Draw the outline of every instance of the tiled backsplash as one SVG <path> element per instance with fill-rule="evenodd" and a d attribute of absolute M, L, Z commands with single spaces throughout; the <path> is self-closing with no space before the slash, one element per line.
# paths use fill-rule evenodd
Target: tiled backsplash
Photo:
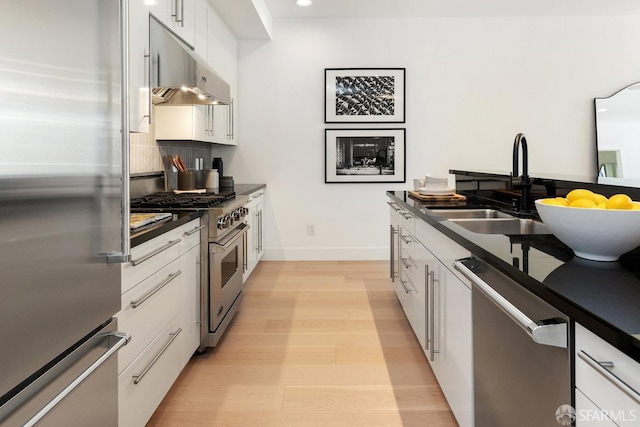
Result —
<path fill-rule="evenodd" d="M 179 155 L 188 169 L 194 169 L 196 158 L 204 158 L 205 169 L 210 169 L 213 157 L 212 153 L 213 149 L 211 144 L 195 141 L 155 141 L 151 134 L 137 133 L 131 133 L 130 142 L 130 160 L 131 174 L 136 174 L 171 170 L 169 159 L 169 155 Z"/>
<path fill-rule="evenodd" d="M 131 174 L 136 174 L 163 171 L 164 169 L 163 162 L 158 145 L 151 134 L 143 133 L 130 133 L 130 170 Z"/>

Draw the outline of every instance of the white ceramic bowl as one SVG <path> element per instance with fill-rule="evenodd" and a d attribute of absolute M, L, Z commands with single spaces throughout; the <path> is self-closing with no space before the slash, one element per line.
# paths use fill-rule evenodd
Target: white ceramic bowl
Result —
<path fill-rule="evenodd" d="M 448 177 L 440 177 L 432 175 L 426 175 L 424 181 L 424 186 L 427 190 L 431 191 L 438 190 L 443 190 L 447 189 L 448 181 Z"/>
<path fill-rule="evenodd" d="M 567 207 L 543 204 L 540 200 L 536 200 L 535 205 L 541 219 L 558 239 L 571 248 L 577 256 L 585 259 L 599 261 L 615 261 L 623 254 L 640 246 L 640 210 L 615 210 L 580 208 Z"/>

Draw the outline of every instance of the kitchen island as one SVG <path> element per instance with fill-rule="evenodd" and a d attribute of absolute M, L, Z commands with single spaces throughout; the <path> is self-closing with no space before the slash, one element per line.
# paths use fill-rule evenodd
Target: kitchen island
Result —
<path fill-rule="evenodd" d="M 595 413 L 616 425 L 634 425 L 640 414 L 640 387 L 636 380 L 640 374 L 640 248 L 625 254 L 616 262 L 596 262 L 579 258 L 541 223 L 535 210 L 521 211 L 520 206 L 534 206 L 518 200 L 519 194 L 511 188 L 509 175 L 455 171 L 457 192 L 467 197 L 464 202 L 423 201 L 406 191 L 387 191 L 391 213 L 391 275 L 398 298 L 460 425 L 500 425 L 510 419 L 529 425 L 546 425 L 560 419 L 557 411 L 570 404 L 578 426 L 588 425 Z M 531 199 L 564 195 L 572 188 L 589 188 L 608 196 L 624 192 L 638 201 L 638 189 L 598 185 L 592 182 L 533 178 Z M 477 228 L 457 218 L 469 214 L 483 214 L 528 226 L 511 230 Z M 524 293 L 549 307 L 529 318 L 508 301 Z M 530 404 L 538 392 L 547 397 L 557 390 L 565 390 L 545 403 Z M 505 323 L 508 317 L 522 328 L 519 333 Z M 504 289 L 498 294 L 490 289 L 498 285 Z M 496 408 L 495 400 L 509 403 Z M 519 338 L 522 332 L 528 333 L 531 339 Z M 515 414 L 509 412 L 510 406 L 519 408 Z M 485 304 L 483 294 L 494 304 Z M 539 326 L 544 336 L 535 334 Z M 484 281 L 483 276 L 500 282 Z"/>
<path fill-rule="evenodd" d="M 438 209 L 443 205 L 435 206 L 412 198 L 405 191 L 388 191 L 389 198 L 469 251 L 476 257 L 488 263 L 536 295 L 560 310 L 633 359 L 640 362 L 640 250 L 636 249 L 622 256 L 618 262 L 600 262 L 584 260 L 574 256 L 572 250 L 550 234 L 514 235 L 481 234 L 472 232 L 438 215 Z M 485 203 L 468 198 L 466 207 L 488 207 Z"/>

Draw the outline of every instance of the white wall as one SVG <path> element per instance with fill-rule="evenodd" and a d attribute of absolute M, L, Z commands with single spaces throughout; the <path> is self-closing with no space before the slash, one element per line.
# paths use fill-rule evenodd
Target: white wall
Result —
<path fill-rule="evenodd" d="M 523 131 L 529 142 L 529 172 L 587 175 L 595 163 L 594 150 L 593 98 L 607 96 L 640 78 L 640 16 L 624 17 L 445 18 L 353 19 L 274 19 L 272 42 L 248 41 L 239 44 L 239 145 L 227 162 L 236 182 L 267 182 L 264 247 L 266 259 L 383 259 L 388 256 L 388 212 L 385 190 L 408 189 L 411 179 L 428 173 L 445 174 L 450 168 L 510 170 L 513 137 Z M 324 184 L 324 128 L 341 126 L 323 123 L 324 67 L 406 67 L 406 121 L 407 137 L 407 184 Z M 315 224 L 316 236 L 307 236 L 306 224 Z"/>

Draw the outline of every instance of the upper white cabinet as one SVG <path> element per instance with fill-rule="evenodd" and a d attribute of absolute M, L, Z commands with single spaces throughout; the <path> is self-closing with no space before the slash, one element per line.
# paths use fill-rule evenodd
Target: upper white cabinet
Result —
<path fill-rule="evenodd" d="M 193 47 L 195 43 L 195 0 L 157 0 L 155 5 L 150 6 L 151 12 L 155 17 L 188 45 Z"/>
<path fill-rule="evenodd" d="M 231 102 L 227 105 L 171 106 L 160 106 L 155 108 L 155 137 L 159 140 L 194 140 L 229 145 L 237 144 L 236 124 L 237 110 L 237 75 L 238 71 L 237 48 L 237 40 L 205 0 L 192 0 L 194 11 L 194 48 L 196 55 L 224 80 L 230 85 Z"/>
<path fill-rule="evenodd" d="M 208 23 L 209 19 L 208 16 L 210 12 L 210 8 L 206 1 L 207 0 L 195 0 L 195 30 L 194 49 L 197 55 L 203 59 L 204 61 L 208 63 Z"/>
<path fill-rule="evenodd" d="M 199 105 L 197 106 L 158 106 L 154 107 L 155 115 L 155 138 L 158 140 L 185 140 L 207 142 L 215 142 L 213 137 L 214 115 L 214 105 Z"/>
<path fill-rule="evenodd" d="M 214 142 L 222 144 L 233 145 L 237 143 L 236 129 L 238 78 L 238 43 L 235 37 L 215 12 L 209 7 L 208 14 L 208 51 L 207 56 L 209 65 L 230 85 L 231 101 L 230 105 L 220 105 L 214 106 Z"/>
<path fill-rule="evenodd" d="M 150 115 L 150 107 L 151 103 L 149 87 L 150 83 L 149 29 L 149 15 L 151 7 L 147 5 L 145 0 L 130 0 L 129 5 L 129 87 L 130 131 L 148 133 L 151 120 Z"/>

